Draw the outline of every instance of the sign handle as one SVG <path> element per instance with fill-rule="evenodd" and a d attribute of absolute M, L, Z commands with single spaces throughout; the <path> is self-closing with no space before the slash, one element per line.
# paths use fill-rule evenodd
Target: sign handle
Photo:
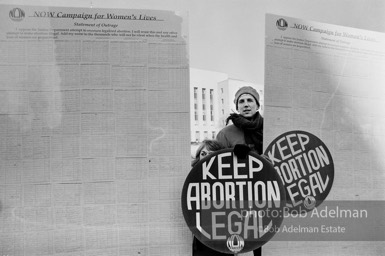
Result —
<path fill-rule="evenodd" d="M 256 255 L 254 251 L 253 250 L 253 255 L 256 256 L 262 256 L 262 251 L 260 248 L 259 252 L 260 253 Z M 238 253 L 234 253 L 234 256 L 238 256 L 239 254 Z"/>

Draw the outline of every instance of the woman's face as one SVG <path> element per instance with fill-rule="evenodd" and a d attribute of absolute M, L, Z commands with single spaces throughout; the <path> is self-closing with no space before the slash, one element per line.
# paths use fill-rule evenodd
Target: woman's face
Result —
<path fill-rule="evenodd" d="M 209 155 L 214 151 L 211 151 L 206 148 L 206 146 L 204 146 L 201 151 L 199 157 L 200 160 Z"/>

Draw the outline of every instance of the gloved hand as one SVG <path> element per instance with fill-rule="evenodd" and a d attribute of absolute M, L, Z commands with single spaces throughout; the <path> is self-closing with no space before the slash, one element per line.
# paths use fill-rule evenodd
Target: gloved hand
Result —
<path fill-rule="evenodd" d="M 247 145 L 241 144 L 236 144 L 234 148 L 234 154 L 240 159 L 245 159 L 251 149 Z"/>

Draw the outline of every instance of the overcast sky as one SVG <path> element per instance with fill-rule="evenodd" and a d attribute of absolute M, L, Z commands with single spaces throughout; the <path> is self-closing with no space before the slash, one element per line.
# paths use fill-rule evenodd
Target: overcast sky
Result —
<path fill-rule="evenodd" d="M 385 34 L 385 0 L 379 0 L 94 0 L 90 1 L 80 0 L 0 0 L 0 4 L 58 6 L 105 8 L 140 9 L 151 9 L 184 11 L 188 12 L 189 33 L 190 67 L 226 73 L 231 77 L 249 82 L 264 84 L 264 56 L 265 14 L 270 13 L 302 19 L 381 32 Z"/>

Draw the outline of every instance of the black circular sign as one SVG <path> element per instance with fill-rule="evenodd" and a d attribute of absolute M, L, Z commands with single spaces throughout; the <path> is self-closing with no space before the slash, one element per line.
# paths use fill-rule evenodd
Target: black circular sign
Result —
<path fill-rule="evenodd" d="M 283 210 L 285 199 L 285 190 L 280 178 L 272 165 L 264 158 L 255 153 L 251 152 L 243 159 L 238 158 L 231 149 L 224 149 L 211 154 L 197 163 L 191 170 L 184 183 L 182 194 L 182 210 L 186 222 L 195 237 L 207 246 L 219 252 L 228 253 L 248 252 L 260 247 L 272 238 L 279 228 L 283 220 Z"/>
<path fill-rule="evenodd" d="M 326 145 L 316 136 L 308 132 L 296 130 L 284 133 L 276 138 L 266 149 L 264 154 L 271 160 L 276 171 L 281 179 L 286 190 L 286 210 L 293 212 L 309 211 L 321 204 L 330 192 L 333 183 L 334 175 L 334 165 L 332 157 Z"/>

